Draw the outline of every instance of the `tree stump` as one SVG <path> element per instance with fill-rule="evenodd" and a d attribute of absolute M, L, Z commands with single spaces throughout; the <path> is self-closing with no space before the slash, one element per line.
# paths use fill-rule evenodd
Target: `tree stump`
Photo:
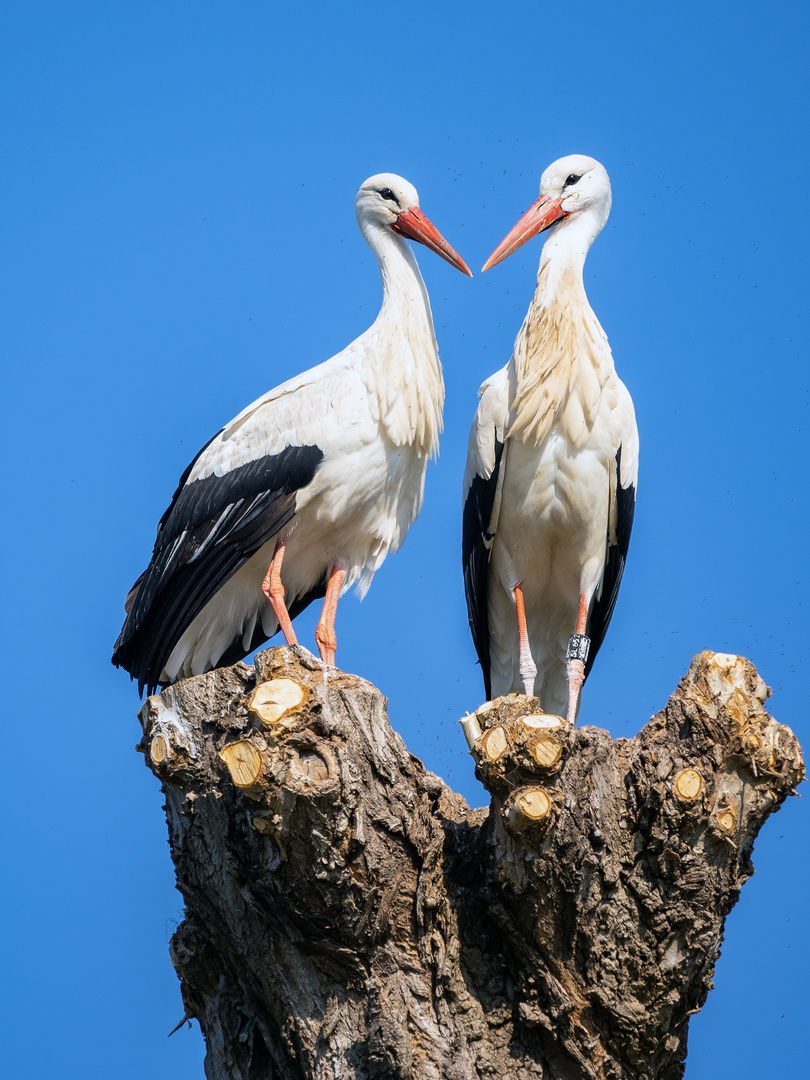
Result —
<path fill-rule="evenodd" d="M 474 810 L 421 765 L 390 727 L 382 694 L 356 675 L 328 671 L 303 649 L 281 647 L 257 655 L 255 669 L 242 664 L 186 680 L 147 700 L 141 713 L 145 759 L 164 787 L 171 850 L 187 912 L 170 945 L 188 1016 L 198 1019 L 208 1044 L 204 1070 L 209 1080 L 308 1080 L 318 1078 L 406 1080 L 679 1078 L 683 1073 L 689 1017 L 704 1005 L 721 945 L 724 921 L 753 868 L 750 856 L 757 831 L 805 776 L 798 740 L 763 708 L 769 692 L 748 660 L 701 652 L 663 710 L 633 739 L 611 739 L 607 732 L 542 715 L 538 701 L 514 693 L 487 704 L 463 723 L 478 775 L 492 796 L 489 808 Z"/>

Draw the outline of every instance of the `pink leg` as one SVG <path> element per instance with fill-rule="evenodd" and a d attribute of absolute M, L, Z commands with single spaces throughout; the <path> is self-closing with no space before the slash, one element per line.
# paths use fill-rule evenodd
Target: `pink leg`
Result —
<path fill-rule="evenodd" d="M 576 723 L 577 711 L 581 688 L 584 682 L 584 669 L 590 644 L 590 640 L 585 633 L 587 623 L 588 605 L 586 594 L 582 593 L 579 599 L 579 607 L 575 633 L 570 637 L 566 655 L 567 663 L 567 675 L 569 692 L 568 711 L 568 722 L 573 725 Z"/>
<path fill-rule="evenodd" d="M 332 567 L 320 619 L 316 628 L 315 637 L 321 658 L 324 663 L 331 667 L 335 666 L 336 637 L 334 628 L 338 601 L 345 571 L 336 566 Z"/>
<path fill-rule="evenodd" d="M 262 585 L 262 591 L 270 603 L 283 634 L 288 645 L 297 645 L 297 639 L 284 600 L 285 592 L 280 575 L 286 546 L 284 542 L 279 541 L 268 571 Z"/>
<path fill-rule="evenodd" d="M 523 684 L 525 696 L 532 697 L 534 693 L 534 688 L 537 671 L 531 652 L 527 630 L 522 583 L 518 583 L 514 589 L 514 594 L 517 614 L 520 648 L 519 670 Z"/>

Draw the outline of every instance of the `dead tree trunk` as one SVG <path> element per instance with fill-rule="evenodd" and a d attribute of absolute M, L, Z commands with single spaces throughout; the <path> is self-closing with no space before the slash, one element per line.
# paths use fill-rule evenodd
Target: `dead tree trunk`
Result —
<path fill-rule="evenodd" d="M 752 868 L 750 857 L 757 831 L 804 777 L 800 747 L 789 729 L 776 723 L 763 708 L 768 692 L 750 662 L 724 654 L 701 653 L 663 710 L 634 739 L 614 739 L 595 726 L 572 730 L 560 719 L 541 715 L 536 701 L 514 694 L 489 704 L 464 723 L 479 777 L 493 796 L 489 809 L 472 810 L 408 752 L 387 721 L 385 698 L 366 681 L 338 671 L 328 675 L 301 649 L 276 648 L 257 656 L 255 670 L 242 664 L 187 680 L 148 700 L 142 711 L 146 760 L 163 784 L 172 853 L 187 913 L 171 944 L 188 1016 L 198 1018 L 206 1039 L 208 1080 L 309 1080 L 315 1078 L 410 1080 L 674 1078 L 682 1076 L 689 1019 L 705 1003 L 726 918 Z"/>

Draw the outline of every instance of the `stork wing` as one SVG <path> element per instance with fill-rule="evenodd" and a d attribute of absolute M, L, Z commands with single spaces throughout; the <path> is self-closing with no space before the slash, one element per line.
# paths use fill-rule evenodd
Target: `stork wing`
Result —
<path fill-rule="evenodd" d="M 617 411 L 622 420 L 622 440 L 615 455 L 615 467 L 611 469 L 610 504 L 604 573 L 600 587 L 592 604 L 587 625 L 587 633 L 591 640 L 589 655 L 585 667 L 585 678 L 589 673 L 607 631 L 615 606 L 627 556 L 634 515 L 638 466 L 638 437 L 632 403 L 628 391 L 620 384 L 623 394 Z"/>
<path fill-rule="evenodd" d="M 295 515 L 299 495 L 311 482 L 335 435 L 332 421 L 353 424 L 362 412 L 362 388 L 328 362 L 262 397 L 210 440 L 185 470 L 171 503 L 160 521 L 151 561 L 126 599 L 127 616 L 111 660 L 153 691 L 176 642 L 219 589 L 269 540 L 283 529 Z"/>
<path fill-rule="evenodd" d="M 483 384 L 479 392 L 479 404 L 470 433 L 464 484 L 464 500 L 462 530 L 462 565 L 469 624 L 482 671 L 487 699 L 491 696 L 489 620 L 488 615 L 488 585 L 490 552 L 497 527 L 504 470 L 504 448 L 508 385 L 506 369 L 502 369 Z"/>

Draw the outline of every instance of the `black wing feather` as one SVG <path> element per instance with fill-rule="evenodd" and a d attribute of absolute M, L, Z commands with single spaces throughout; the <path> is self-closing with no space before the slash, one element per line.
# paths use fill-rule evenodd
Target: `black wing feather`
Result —
<path fill-rule="evenodd" d="M 213 476 L 187 483 L 198 454 L 184 473 L 170 505 L 160 521 L 151 563 L 131 591 L 127 601 L 127 617 L 113 652 L 112 663 L 126 669 L 150 694 L 157 686 L 161 672 L 174 646 L 199 612 L 248 559 L 291 520 L 296 511 L 296 492 L 310 484 L 324 455 L 318 446 L 291 446 L 274 455 L 267 455 L 232 470 L 221 477 Z M 236 641 L 228 651 L 229 657 L 237 647 Z"/>
<path fill-rule="evenodd" d="M 474 477 L 464 505 L 462 528 L 462 558 L 465 592 L 470 629 L 481 667 L 487 700 L 491 698 L 490 655 L 490 644 L 487 599 L 489 564 L 492 536 L 488 533 L 496 494 L 502 454 L 504 444 L 495 437 L 494 467 L 489 478 L 478 475 Z"/>
<path fill-rule="evenodd" d="M 600 596 L 594 601 L 587 624 L 587 633 L 590 638 L 590 650 L 585 666 L 585 677 L 587 678 L 600 647 L 604 640 L 615 606 L 627 556 L 634 515 L 636 485 L 621 486 L 621 449 L 620 445 L 616 455 L 616 492 L 617 508 L 615 534 L 615 544 L 608 537 L 605 568 Z"/>

